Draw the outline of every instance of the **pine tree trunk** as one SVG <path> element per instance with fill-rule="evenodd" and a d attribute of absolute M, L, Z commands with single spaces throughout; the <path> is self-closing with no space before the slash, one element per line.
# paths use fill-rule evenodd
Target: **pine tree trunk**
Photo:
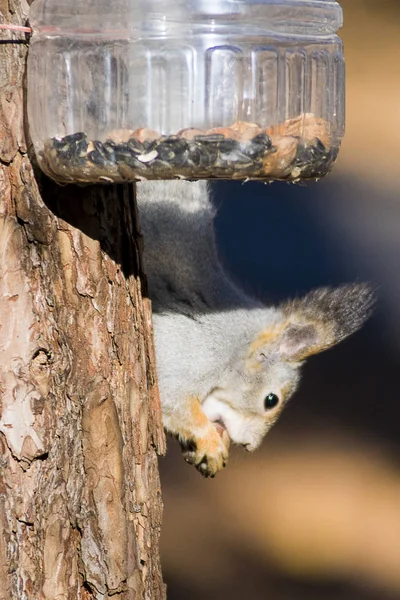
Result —
<path fill-rule="evenodd" d="M 32 169 L 24 139 L 25 92 L 23 85 L 27 47 L 23 34 L 1 33 L 0 38 L 11 42 L 0 44 L 0 482 L 0 599 L 67 600 L 108 598 L 161 600 L 166 597 L 160 569 L 159 540 L 162 506 L 156 453 L 163 453 L 165 444 L 155 374 L 150 303 L 142 297 L 141 240 L 138 230 L 133 186 L 58 187 Z M 29 5 L 23 0 L 0 0 L 1 22 L 25 23 Z"/>

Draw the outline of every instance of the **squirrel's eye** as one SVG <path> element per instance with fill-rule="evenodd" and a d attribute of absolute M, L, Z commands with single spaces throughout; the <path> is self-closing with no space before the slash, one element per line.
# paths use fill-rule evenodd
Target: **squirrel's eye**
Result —
<path fill-rule="evenodd" d="M 279 399 L 277 395 L 273 393 L 271 393 L 266 396 L 264 400 L 264 404 L 265 410 L 268 410 L 274 408 L 279 403 Z"/>

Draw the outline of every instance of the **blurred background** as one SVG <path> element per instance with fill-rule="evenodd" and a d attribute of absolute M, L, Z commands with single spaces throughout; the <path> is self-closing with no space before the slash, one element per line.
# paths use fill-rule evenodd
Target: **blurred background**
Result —
<path fill-rule="evenodd" d="M 347 66 L 347 133 L 334 171 L 322 181 L 305 185 L 222 182 L 214 185 L 214 198 L 219 209 L 217 231 L 221 257 L 234 278 L 267 301 L 275 301 L 319 286 L 359 280 L 368 280 L 379 286 L 379 305 L 375 316 L 362 331 L 332 350 L 311 359 L 304 370 L 302 385 L 261 447 L 252 456 L 241 449 L 232 450 L 229 467 L 214 480 L 205 480 L 182 460 L 178 445 L 169 439 L 167 457 L 160 462 L 165 508 L 162 541 L 162 559 L 169 600 L 240 600 L 398 600 L 400 596 L 400 130 L 400 0 L 341 0 L 346 23 L 341 33 L 345 43 Z"/>

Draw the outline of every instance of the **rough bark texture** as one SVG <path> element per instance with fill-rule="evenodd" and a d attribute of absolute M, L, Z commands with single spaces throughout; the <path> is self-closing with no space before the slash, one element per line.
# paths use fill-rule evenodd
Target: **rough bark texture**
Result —
<path fill-rule="evenodd" d="M 133 186 L 82 187 L 59 187 L 34 172 L 27 153 L 24 134 L 25 93 L 23 83 L 27 47 L 23 34 L 1 33 L 0 52 L 0 459 L 0 599 L 69 600 L 112 597 L 159 600 L 165 597 L 159 562 L 159 538 L 162 507 L 156 453 L 165 451 L 154 365 L 150 304 L 141 294 L 140 239 L 137 229 Z M 0 21 L 24 24 L 29 8 L 25 0 L 0 0 Z"/>

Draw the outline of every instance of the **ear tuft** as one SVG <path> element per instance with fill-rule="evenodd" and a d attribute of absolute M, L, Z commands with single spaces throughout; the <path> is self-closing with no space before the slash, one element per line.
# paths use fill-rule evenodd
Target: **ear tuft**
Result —
<path fill-rule="evenodd" d="M 337 288 L 321 288 L 308 293 L 305 297 L 291 301 L 283 306 L 283 311 L 289 323 L 282 337 L 283 345 L 282 351 L 293 359 L 302 359 L 309 355 L 322 351 L 339 342 L 359 329 L 367 319 L 371 316 L 375 302 L 375 290 L 367 283 L 343 285 Z"/>

